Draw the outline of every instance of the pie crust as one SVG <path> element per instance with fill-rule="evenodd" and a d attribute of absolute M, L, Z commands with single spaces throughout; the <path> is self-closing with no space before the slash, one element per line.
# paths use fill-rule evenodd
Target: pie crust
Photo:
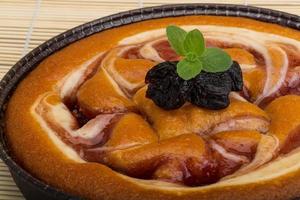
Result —
<path fill-rule="evenodd" d="M 100 32 L 72 44 L 48 57 L 19 84 L 8 104 L 6 115 L 6 131 L 11 150 L 18 163 L 36 177 L 66 192 L 90 199 L 210 199 L 290 199 L 300 196 L 300 154 L 299 150 L 300 140 L 299 128 L 300 124 L 300 99 L 298 95 L 300 90 L 300 31 L 276 25 L 238 17 L 188 16 L 182 17 L 157 19 L 140 22 Z M 172 111 L 164 111 L 144 96 L 147 87 L 144 83 L 144 75 L 151 67 L 160 62 L 179 59 L 167 45 L 164 33 L 165 26 L 175 24 L 189 30 L 197 27 L 203 32 L 208 46 L 217 46 L 223 48 L 240 64 L 243 71 L 245 90 L 240 94 L 232 93 L 230 107 L 220 111 L 213 111 L 187 105 Z M 203 164 L 203 160 L 211 161 L 212 152 L 218 152 L 214 159 L 226 159 L 232 161 L 235 167 L 229 167 L 218 164 L 218 179 L 202 182 L 211 169 L 193 170 L 195 166 Z M 198 180 L 185 179 L 182 183 L 181 164 L 183 160 L 188 172 Z M 89 122 L 77 115 L 78 110 Z M 157 159 L 164 164 L 157 165 Z M 150 169 L 152 175 L 146 176 Z"/>

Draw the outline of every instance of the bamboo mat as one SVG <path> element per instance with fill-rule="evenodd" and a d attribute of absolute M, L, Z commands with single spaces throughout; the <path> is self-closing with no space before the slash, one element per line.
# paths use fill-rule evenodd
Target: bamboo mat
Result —
<path fill-rule="evenodd" d="M 0 79 L 10 68 L 10 67 L 24 55 L 38 45 L 50 38 L 68 29 L 94 19 L 126 10 L 171 3 L 206 3 L 227 3 L 251 5 L 274 9 L 300 15 L 300 0 L 227 0 L 212 1 L 206 0 L 187 0 L 183 1 L 169 0 L 64 0 L 0 0 Z M 19 191 L 16 187 L 5 165 L 0 161 L 0 200 L 11 200 L 24 199 Z"/>

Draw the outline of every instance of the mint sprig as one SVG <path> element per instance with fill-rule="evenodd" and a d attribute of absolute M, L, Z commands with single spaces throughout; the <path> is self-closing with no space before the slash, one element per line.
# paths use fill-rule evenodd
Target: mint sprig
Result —
<path fill-rule="evenodd" d="M 186 53 L 192 53 L 196 55 L 197 56 L 201 56 L 203 53 L 205 49 L 205 43 L 204 38 L 202 34 L 199 30 L 195 29 L 187 33 L 186 37 L 185 37 L 183 45 Z"/>
<path fill-rule="evenodd" d="M 175 50 L 178 55 L 185 55 L 185 51 L 183 43 L 184 43 L 185 38 L 187 34 L 188 33 L 184 30 L 175 26 L 168 26 L 166 30 L 169 42 L 170 42 L 171 47 Z"/>
<path fill-rule="evenodd" d="M 175 51 L 179 55 L 184 57 L 177 65 L 177 72 L 179 76 L 185 80 L 193 79 L 196 76 L 203 70 L 207 72 L 212 72 L 212 73 L 225 71 L 229 69 L 232 64 L 232 60 L 230 56 L 226 52 L 219 48 L 205 48 L 205 41 L 202 33 L 197 29 L 187 32 L 179 27 L 175 26 L 168 26 L 166 30 L 167 35 L 169 42 L 171 46 Z"/>
<path fill-rule="evenodd" d="M 203 64 L 203 70 L 209 72 L 219 72 L 226 71 L 232 64 L 232 60 L 230 56 L 220 48 L 206 48 L 204 52 L 201 56 L 201 60 Z"/>
<path fill-rule="evenodd" d="M 202 69 L 202 63 L 197 57 L 197 59 L 190 61 L 192 60 L 185 59 L 181 60 L 177 65 L 177 72 L 180 77 L 186 80 L 188 80 L 194 78 L 195 73 L 196 75 L 200 73 Z"/>

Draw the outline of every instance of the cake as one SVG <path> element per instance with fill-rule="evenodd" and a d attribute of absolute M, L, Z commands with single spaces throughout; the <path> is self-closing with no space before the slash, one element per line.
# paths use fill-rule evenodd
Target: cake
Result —
<path fill-rule="evenodd" d="M 300 96 L 300 35 L 299 31 L 277 25 L 239 17 L 195 16 L 157 19 L 140 22 L 104 31 L 75 42 L 43 60 L 18 86 L 8 104 L 6 115 L 6 133 L 11 150 L 18 163 L 37 178 L 68 193 L 88 199 L 288 199 L 300 197 L 300 131 Z M 182 59 L 171 47 L 165 34 L 165 28 L 171 24 L 176 25 L 186 30 L 199 29 L 204 35 L 206 46 L 222 48 L 240 65 L 242 71 L 244 86 L 242 91 L 229 93 L 230 105 L 224 109 L 212 110 L 187 103 L 176 109 L 166 110 L 156 105 L 146 94 L 148 86 L 145 82 L 145 75 L 157 64 L 168 61 L 177 61 Z"/>

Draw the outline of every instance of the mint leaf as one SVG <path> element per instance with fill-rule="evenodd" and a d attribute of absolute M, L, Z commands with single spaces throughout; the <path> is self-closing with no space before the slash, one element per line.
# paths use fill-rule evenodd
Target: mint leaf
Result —
<path fill-rule="evenodd" d="M 185 38 L 187 34 L 187 32 L 179 27 L 175 26 L 168 26 L 166 30 L 167 36 L 171 46 L 175 51 L 178 55 L 185 55 L 185 50 L 183 45 L 184 43 Z"/>
<path fill-rule="evenodd" d="M 194 53 L 198 56 L 201 56 L 205 49 L 205 43 L 204 38 L 202 34 L 199 30 L 195 29 L 189 32 L 188 32 L 184 40 L 184 48 L 186 52 L 190 52 Z"/>
<path fill-rule="evenodd" d="M 231 67 L 232 63 L 232 59 L 226 52 L 219 48 L 205 48 L 205 41 L 202 33 L 197 29 L 195 29 L 189 32 L 188 33 L 179 27 L 175 26 L 168 26 L 166 30 L 167 36 L 171 47 L 175 50 L 178 55 L 184 56 L 184 59 L 180 61 L 177 65 L 177 72 L 180 77 L 186 80 L 193 78 L 199 74 L 202 70 L 213 73 L 218 72 L 222 72 L 227 70 Z"/>
<path fill-rule="evenodd" d="M 219 48 L 206 48 L 200 59 L 201 59 L 203 66 L 203 70 L 207 72 L 220 72 L 228 70 L 232 64 L 232 60 L 231 58 L 226 52 Z"/>
<path fill-rule="evenodd" d="M 177 72 L 180 77 L 185 80 L 188 80 L 193 78 L 199 74 L 201 72 L 202 68 L 202 64 L 200 60 L 198 59 L 196 59 L 192 61 L 187 59 L 182 59 L 177 65 Z"/>
<path fill-rule="evenodd" d="M 187 60 L 192 62 L 197 59 L 199 59 L 199 57 L 194 53 L 190 52 L 189 51 L 185 57 Z"/>

